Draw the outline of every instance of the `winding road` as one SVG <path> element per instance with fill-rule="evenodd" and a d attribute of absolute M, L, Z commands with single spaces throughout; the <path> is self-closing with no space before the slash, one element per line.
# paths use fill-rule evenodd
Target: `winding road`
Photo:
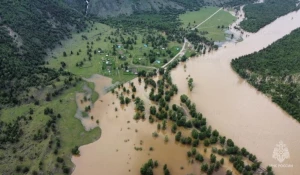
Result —
<path fill-rule="evenodd" d="M 187 43 L 189 43 L 187 39 L 185 37 L 184 39 L 184 43 L 182 48 L 178 54 L 172 58 L 169 62 L 162 66 L 162 68 L 166 68 L 166 66 L 167 66 L 172 62 L 179 56 L 183 56 L 185 53 L 185 48 Z M 195 27 L 190 30 L 194 30 L 203 24 L 215 15 L 224 8 L 221 8 L 219 9 L 214 13 L 202 22 Z"/>
<path fill-rule="evenodd" d="M 172 62 L 179 56 L 183 56 L 185 53 L 185 49 L 186 45 L 188 42 L 188 41 L 185 37 L 184 39 L 184 43 L 182 47 L 182 48 L 179 53 L 172 58 L 169 62 L 162 66 L 162 68 L 166 68 L 166 66 L 167 66 Z"/>
<path fill-rule="evenodd" d="M 188 44 L 189 43 L 187 39 L 185 37 L 184 39 L 184 43 L 182 47 L 182 48 L 178 54 L 173 57 L 170 61 L 161 67 L 161 68 L 165 68 L 179 56 L 183 56 L 185 54 L 186 48 L 185 50 L 186 44 Z M 219 9 L 214 13 L 202 22 L 196 26 L 197 27 L 190 29 L 193 30 L 194 30 L 203 24 L 215 15 L 220 11 L 223 9 L 221 8 Z M 132 63 L 133 67 L 139 67 L 143 68 L 158 69 L 155 67 L 147 66 L 135 65 Z"/>

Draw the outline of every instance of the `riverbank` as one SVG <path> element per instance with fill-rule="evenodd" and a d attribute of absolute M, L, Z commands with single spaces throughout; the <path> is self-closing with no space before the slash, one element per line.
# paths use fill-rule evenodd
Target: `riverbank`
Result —
<path fill-rule="evenodd" d="M 81 92 L 84 85 L 84 81 L 79 81 L 74 87 L 66 89 L 65 90 L 62 95 L 51 99 L 51 101 L 41 101 L 35 104 L 31 103 L 9 108 L 2 109 L 0 114 L 1 122 L 0 120 L 1 139 L 5 138 L 5 132 L 11 134 L 11 138 L 17 139 L 17 142 L 5 142 L 1 141 L 0 150 L 0 166 L 1 174 L 18 174 L 22 173 L 31 174 L 38 174 L 41 172 L 51 172 L 60 175 L 70 172 L 74 165 L 71 161 L 72 152 L 71 151 L 74 147 L 84 145 L 95 141 L 99 139 L 101 134 L 101 129 L 98 127 L 87 132 L 78 119 L 74 118 L 77 108 L 75 95 L 77 92 Z M 57 161 L 58 158 L 60 162 Z"/>
<path fill-rule="evenodd" d="M 175 84 L 179 84 L 179 93 L 186 93 L 188 90 L 187 84 L 183 83 L 182 77 L 189 75 L 198 75 L 194 79 L 195 87 L 191 96 L 192 101 L 195 101 L 199 109 L 208 119 L 208 123 L 217 128 L 223 133 L 234 140 L 241 146 L 247 146 L 247 149 L 257 155 L 259 160 L 263 162 L 263 166 L 271 164 L 278 164 L 279 162 L 272 158 L 273 151 L 277 144 L 282 140 L 288 147 L 291 157 L 284 162 L 295 166 L 292 168 L 274 168 L 275 173 L 280 174 L 297 174 L 300 170 L 298 165 L 300 155 L 297 138 L 300 131 L 299 125 L 296 121 L 277 106 L 267 97 L 259 92 L 243 80 L 231 69 L 230 64 L 231 60 L 240 56 L 249 54 L 260 50 L 286 35 L 296 28 L 300 27 L 299 23 L 292 22 L 300 20 L 300 12 L 298 11 L 279 18 L 275 21 L 261 30 L 257 33 L 244 37 L 244 41 L 236 44 L 232 43 L 228 43 L 217 51 L 191 60 L 186 63 L 186 70 L 183 65 L 172 71 L 172 76 Z"/>
<path fill-rule="evenodd" d="M 155 174 L 163 174 L 162 165 L 167 164 L 170 171 L 174 174 L 201 174 L 199 163 L 191 163 L 187 156 L 187 152 L 191 150 L 191 146 L 183 145 L 175 141 L 175 135 L 171 131 L 172 124 L 168 121 L 167 130 L 163 131 L 157 131 L 157 123 L 150 124 L 148 119 L 138 121 L 134 120 L 135 109 L 133 101 L 128 105 L 122 106 L 115 94 L 109 93 L 100 98 L 100 100 L 96 101 L 89 115 L 94 116 L 94 121 L 99 120 L 100 122 L 99 126 L 102 131 L 102 135 L 100 139 L 93 143 L 80 147 L 80 157 L 73 157 L 72 160 L 76 166 L 73 174 L 125 174 L 137 174 L 144 163 L 149 159 L 158 160 L 160 168 L 155 170 Z M 139 83 L 137 78 L 130 82 L 135 85 L 137 90 L 135 96 L 140 98 L 144 101 L 146 110 L 146 116 L 150 115 L 149 110 L 150 106 L 155 105 L 149 100 L 148 95 L 151 89 L 145 90 L 144 83 Z M 235 172 L 233 166 L 229 162 L 227 157 L 223 166 L 216 174 L 224 174 L 227 169 L 231 170 Z M 197 149 L 208 161 L 212 147 L 208 147 L 205 153 L 203 143 Z M 189 136 L 191 130 L 179 128 L 184 136 Z M 179 95 L 176 95 L 172 101 L 172 104 L 180 104 Z M 93 123 L 82 123 L 87 127 L 93 127 Z M 156 139 L 151 134 L 156 131 L 159 135 Z M 129 90 L 129 83 L 125 83 L 124 87 Z M 168 136 L 168 144 L 163 140 Z M 222 157 L 217 155 L 218 161 Z M 96 89 L 98 89 L 96 83 Z M 142 150 L 136 150 L 136 148 Z"/>
<path fill-rule="evenodd" d="M 272 156 L 273 151 L 277 143 L 281 140 L 287 145 L 291 155 L 290 159 L 286 160 L 286 163 L 294 164 L 294 168 L 275 168 L 275 173 L 280 174 L 296 174 L 299 170 L 297 164 L 300 157 L 296 139 L 300 132 L 298 124 L 278 107 L 271 102 L 269 98 L 258 92 L 248 84 L 238 77 L 232 70 L 230 66 L 230 61 L 234 58 L 257 51 L 263 48 L 287 34 L 300 25 L 296 24 L 290 22 L 291 18 L 295 20 L 300 20 L 300 12 L 295 12 L 278 19 L 255 34 L 245 37 L 244 41 L 240 43 L 228 43 L 217 51 L 195 58 L 193 58 L 186 62 L 186 71 L 183 64 L 171 72 L 175 84 L 177 84 L 179 89 L 179 94 L 188 94 L 191 99 L 198 107 L 197 109 L 207 117 L 207 122 L 229 138 L 232 138 L 240 147 L 244 146 L 258 157 L 258 160 L 262 161 L 264 166 L 279 163 Z M 80 148 L 81 153 L 81 157 L 73 157 L 72 160 L 76 165 L 75 174 L 87 173 L 92 174 L 102 173 L 107 174 L 133 174 L 130 172 L 137 172 L 143 163 L 147 161 L 150 157 L 154 159 L 168 164 L 169 169 L 175 174 L 193 171 L 196 175 L 199 171 L 199 166 L 195 167 L 187 164 L 179 160 L 186 160 L 186 155 L 187 147 L 176 145 L 170 136 L 170 142 L 165 146 L 163 140 L 164 136 L 160 136 L 156 139 L 152 138 L 151 134 L 157 128 L 146 121 L 135 122 L 133 119 L 134 111 L 133 103 L 122 109 L 119 105 L 119 101 L 110 93 L 101 98 L 101 101 L 96 101 L 94 110 L 90 113 L 98 118 L 100 122 L 100 127 L 103 131 L 101 139 L 93 143 Z M 132 81 L 136 85 L 138 94 L 146 103 L 149 108 L 150 103 L 147 97 L 149 92 L 145 91 L 143 85 L 137 85 L 139 80 L 135 79 Z M 186 81 L 188 75 L 193 76 L 195 88 L 192 93 L 189 93 Z M 135 146 L 140 147 L 142 139 L 143 151 L 138 152 L 134 148 Z M 150 145 L 154 147 L 154 152 L 148 151 Z M 179 101 L 178 96 L 172 100 Z M 179 169 L 180 165 L 184 167 L 184 170 Z M 158 133 L 164 135 L 169 133 Z M 118 110 L 115 111 L 116 106 Z"/>

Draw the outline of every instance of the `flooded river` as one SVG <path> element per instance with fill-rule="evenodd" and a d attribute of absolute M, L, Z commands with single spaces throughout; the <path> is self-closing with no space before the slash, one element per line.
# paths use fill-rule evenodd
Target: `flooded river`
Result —
<path fill-rule="evenodd" d="M 117 96 L 110 93 L 104 96 L 98 101 L 95 103 L 94 107 L 89 115 L 95 117 L 94 121 L 87 122 L 83 121 L 84 125 L 88 128 L 93 127 L 97 118 L 100 122 L 100 127 L 102 131 L 102 135 L 100 139 L 94 143 L 84 146 L 80 148 L 81 153 L 81 157 L 73 157 L 72 161 L 76 164 L 76 168 L 73 174 L 138 174 L 141 166 L 151 158 L 155 160 L 159 159 L 159 163 L 167 163 L 171 165 L 176 161 L 177 170 L 171 170 L 178 173 L 181 171 L 185 173 L 192 167 L 188 165 L 186 153 L 191 148 L 180 146 L 175 144 L 174 137 L 171 133 L 159 133 L 159 137 L 155 139 L 152 137 L 152 133 L 156 130 L 156 124 L 151 124 L 147 121 L 149 120 L 136 122 L 133 118 L 135 112 L 133 103 L 131 103 L 127 106 L 121 106 L 119 100 L 115 97 Z M 142 98 L 148 105 L 145 106 L 148 110 L 151 103 L 147 98 L 147 94 L 144 90 L 144 84 L 138 85 L 138 81 L 134 80 L 138 92 L 136 95 Z M 169 143 L 164 143 L 164 135 L 168 135 L 169 139 Z M 144 149 L 141 151 L 136 151 L 134 147 Z M 185 170 L 180 170 L 181 165 L 187 169 Z M 149 151 L 151 146 L 154 151 Z M 96 83 L 96 88 L 100 83 Z M 157 172 L 161 173 L 162 169 Z"/>
<path fill-rule="evenodd" d="M 168 122 L 167 130 L 158 132 L 158 138 L 153 138 L 152 133 L 157 131 L 157 123 L 150 124 L 148 120 L 135 121 L 133 117 L 135 113 L 134 108 L 134 103 L 131 103 L 127 106 L 121 106 L 115 94 L 109 93 L 97 100 L 89 116 L 94 116 L 94 120 L 87 121 L 88 119 L 82 120 L 86 128 L 93 128 L 96 120 L 99 119 L 100 123 L 99 125 L 102 131 L 101 138 L 96 142 L 80 147 L 81 156 L 71 158 L 76 166 L 75 171 L 72 173 L 77 175 L 86 174 L 112 174 L 116 175 L 120 174 L 124 175 L 128 174 L 139 174 L 140 167 L 151 158 L 158 161 L 161 166 L 153 171 L 157 174 L 163 174 L 163 165 L 167 164 L 170 171 L 174 174 L 190 174 L 188 173 L 200 174 L 200 167 L 198 163 L 192 164 L 188 162 L 187 152 L 191 150 L 191 146 L 184 146 L 175 142 L 175 135 L 171 133 L 171 126 Z M 149 116 L 149 109 L 152 104 L 148 98 L 149 89 L 145 92 L 143 83 L 139 85 L 137 79 L 133 80 L 137 90 L 136 96 L 138 96 L 145 102 L 146 116 Z M 212 149 L 208 149 L 206 153 L 199 150 L 205 157 L 209 157 Z M 232 165 L 225 161 L 224 168 L 229 169 L 233 169 Z M 190 131 L 182 129 L 183 135 L 190 136 Z M 168 143 L 164 143 L 165 136 L 168 136 L 169 140 Z M 96 90 L 102 83 L 96 81 Z M 220 169 L 219 174 L 224 174 L 225 169 Z M 173 101 L 179 104 L 178 97 Z M 135 148 L 142 148 L 142 151 L 135 150 Z M 154 151 L 149 151 L 151 146 Z M 128 87 L 127 83 L 124 87 Z"/>
<path fill-rule="evenodd" d="M 291 164 L 294 168 L 274 168 L 276 174 L 290 174 L 298 175 L 300 171 L 300 143 L 299 139 L 300 133 L 300 124 L 277 106 L 268 98 L 259 92 L 242 79 L 231 69 L 230 64 L 232 59 L 258 51 L 266 47 L 275 41 L 290 33 L 294 29 L 300 27 L 300 11 L 289 14 L 278 19 L 255 34 L 250 34 L 250 36 L 245 38 L 243 42 L 236 44 L 227 44 L 218 51 L 197 58 L 193 58 L 186 63 L 186 73 L 181 65 L 171 73 L 175 84 L 179 85 L 179 93 L 187 93 L 188 87 L 185 78 L 190 75 L 194 78 L 195 86 L 190 98 L 198 105 L 198 110 L 202 112 L 210 124 L 228 137 L 233 139 L 239 146 L 243 146 L 256 155 L 260 161 L 262 161 L 264 166 L 271 164 L 276 165 L 281 163 L 272 158 L 273 151 L 276 145 L 282 140 L 288 149 L 291 157 L 280 164 Z"/>
<path fill-rule="evenodd" d="M 272 157 L 273 151 L 277 143 L 282 140 L 286 145 L 291 156 L 281 164 L 292 164 L 294 168 L 274 168 L 276 174 L 292 174 L 297 175 L 300 170 L 300 150 L 299 146 L 300 124 L 273 103 L 264 95 L 258 92 L 238 76 L 230 67 L 230 61 L 234 58 L 260 50 L 300 26 L 300 12 L 294 12 L 280 18 L 257 33 L 245 38 L 243 42 L 236 44 L 228 44 L 214 53 L 190 59 L 186 64 L 186 72 L 182 64 L 172 72 L 173 82 L 178 85 L 179 94 L 189 94 L 192 101 L 196 103 L 198 111 L 202 112 L 207 119 L 209 125 L 218 130 L 221 134 L 233 139 L 238 146 L 246 148 L 257 156 L 259 160 L 263 162 L 263 166 L 280 163 Z M 162 174 L 162 165 L 167 164 L 172 174 L 186 174 L 191 173 L 200 174 L 200 164 L 188 164 L 186 153 L 190 148 L 186 146 L 178 145 L 174 141 L 174 136 L 169 132 L 170 125 L 165 133 L 159 131 L 159 137 L 155 139 L 151 136 L 156 129 L 156 124 L 150 124 L 148 120 L 137 122 L 133 120 L 134 113 L 134 104 L 132 103 L 122 108 L 115 95 L 109 93 L 99 98 L 89 115 L 94 117 L 93 124 L 99 119 L 102 132 L 101 138 L 96 142 L 80 147 L 81 156 L 71 158 L 76 166 L 73 174 L 109 174 L 114 175 L 139 174 L 140 167 L 150 158 L 159 161 L 160 167 L 154 171 L 158 174 Z M 140 96 L 145 101 L 147 113 L 151 103 L 147 98 L 150 91 L 144 92 L 144 84 L 138 85 L 137 79 L 133 80 L 137 90 L 136 96 Z M 188 93 L 188 87 L 186 78 L 189 74 L 194 80 L 195 87 L 192 93 Z M 97 81 L 96 88 L 100 92 L 101 81 Z M 164 143 L 165 135 L 169 136 L 169 143 Z M 136 151 L 133 147 L 142 147 L 143 151 Z M 232 168 L 225 162 L 225 169 Z M 178 102 L 179 95 L 173 100 Z M 223 168 L 218 174 L 224 174 Z M 92 125 L 87 121 L 84 125 Z M 153 151 L 149 151 L 150 147 L 153 147 Z M 210 155 L 209 151 L 205 157 Z"/>

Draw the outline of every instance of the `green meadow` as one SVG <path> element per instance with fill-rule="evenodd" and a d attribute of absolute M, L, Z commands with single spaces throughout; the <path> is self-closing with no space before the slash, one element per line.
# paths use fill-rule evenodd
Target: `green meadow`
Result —
<path fill-rule="evenodd" d="M 29 173 L 32 174 L 41 170 L 47 173 L 62 174 L 73 167 L 70 157 L 72 156 L 71 151 L 74 147 L 90 143 L 98 139 L 101 134 L 100 127 L 87 132 L 81 123 L 81 121 L 74 117 L 77 107 L 75 99 L 75 93 L 81 91 L 84 83 L 83 81 L 75 87 L 65 91 L 62 95 L 49 102 L 43 102 L 38 105 L 31 104 L 27 104 L 12 108 L 8 108 L 1 110 L 1 122 L 14 123 L 17 118 L 22 116 L 26 118 L 19 122 L 20 129 L 22 130 L 23 134 L 18 143 L 11 144 L 11 146 L 7 145 L 4 149 L 0 149 L 0 169 L 8 174 L 20 174 L 28 168 Z M 45 130 L 47 123 L 53 118 L 43 112 L 48 108 L 53 109 L 55 115 L 59 114 L 62 116 L 56 119 L 56 123 L 52 126 L 57 131 L 54 133 L 52 128 L 48 131 Z M 35 139 L 35 135 L 40 135 L 41 132 L 42 138 L 40 139 Z M 57 160 L 63 158 L 63 162 Z M 11 172 L 12 169 L 16 172 Z M 13 165 L 16 167 L 11 167 Z"/>
<path fill-rule="evenodd" d="M 150 33 L 143 31 L 134 32 L 120 31 L 100 23 L 94 23 L 86 31 L 74 34 L 71 39 L 64 41 L 61 46 L 52 51 L 50 55 L 47 59 L 48 63 L 48 67 L 58 69 L 62 68 L 62 61 L 67 65 L 64 69 L 76 75 L 87 78 L 94 74 L 100 74 L 112 78 L 114 83 L 115 81 L 126 82 L 136 77 L 136 73 L 141 70 L 157 68 L 161 67 L 163 65 L 179 52 L 182 44 L 171 42 L 165 44 L 165 47 L 152 47 L 151 41 L 146 42 L 146 38 L 152 37 L 156 38 L 163 37 L 163 34 L 154 32 Z M 150 63 L 148 56 L 150 53 L 155 55 L 155 62 Z M 129 44 L 129 48 L 125 48 L 124 42 L 121 42 L 123 37 L 125 43 L 129 40 L 135 43 Z"/>
<path fill-rule="evenodd" d="M 235 17 L 228 12 L 223 10 L 221 10 L 197 28 L 201 35 L 205 36 L 208 39 L 214 41 L 221 41 L 225 40 L 225 36 L 224 29 L 226 28 L 236 20 L 236 17 Z M 208 7 L 201 9 L 198 11 L 188 12 L 179 16 L 180 19 L 182 23 L 182 26 L 186 28 L 192 28 L 203 22 L 217 11 L 220 9 L 217 7 Z"/>
<path fill-rule="evenodd" d="M 194 27 L 198 25 L 200 23 L 206 19 L 214 13 L 220 8 L 217 7 L 206 7 L 201 9 L 197 11 L 189 11 L 185 13 L 180 15 L 179 18 L 183 24 L 182 26 L 186 28 L 189 27 Z"/>

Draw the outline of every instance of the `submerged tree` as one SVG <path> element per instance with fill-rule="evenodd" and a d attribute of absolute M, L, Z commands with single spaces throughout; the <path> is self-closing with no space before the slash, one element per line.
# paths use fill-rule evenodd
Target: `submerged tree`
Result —
<path fill-rule="evenodd" d="M 194 86 L 193 85 L 193 78 L 189 78 L 188 82 L 189 90 L 192 91 Z"/>

